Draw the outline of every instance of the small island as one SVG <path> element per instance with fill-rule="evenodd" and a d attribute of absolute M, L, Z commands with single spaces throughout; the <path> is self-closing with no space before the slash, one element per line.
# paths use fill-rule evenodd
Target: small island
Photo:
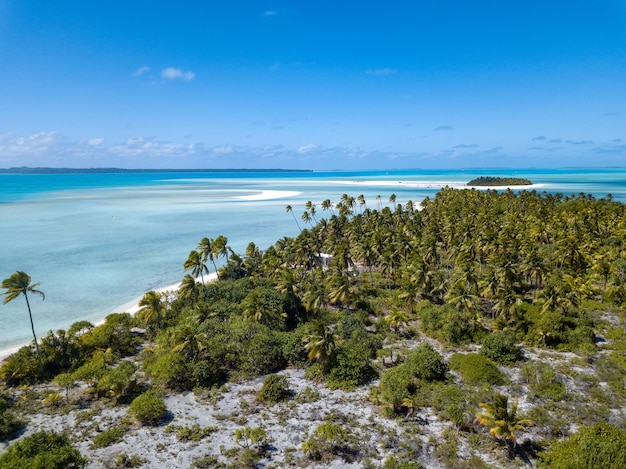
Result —
<path fill-rule="evenodd" d="M 529 180 L 524 178 L 507 177 L 503 177 L 483 176 L 474 179 L 468 182 L 466 186 L 503 186 L 526 185 L 530 185 L 534 184 Z"/>

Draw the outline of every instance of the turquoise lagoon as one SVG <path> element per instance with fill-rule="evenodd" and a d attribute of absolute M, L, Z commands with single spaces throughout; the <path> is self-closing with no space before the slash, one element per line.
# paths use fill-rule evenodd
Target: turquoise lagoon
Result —
<path fill-rule="evenodd" d="M 377 208 L 381 202 L 387 204 L 391 194 L 396 194 L 396 203 L 419 202 L 426 196 L 433 197 L 442 185 L 461 186 L 474 177 L 485 175 L 526 177 L 538 185 L 537 190 L 565 194 L 590 193 L 599 198 L 612 193 L 614 200 L 626 202 L 626 169 L 613 169 L 503 170 L 499 169 L 323 172 L 189 172 L 77 174 L 0 174 L 0 280 L 19 270 L 27 272 L 46 294 L 45 302 L 34 296 L 31 304 L 38 338 L 50 331 L 66 327 L 79 320 L 98 321 L 111 312 L 122 311 L 149 290 L 180 282 L 185 273 L 181 264 L 202 237 L 226 236 L 235 251 L 242 253 L 250 241 L 264 250 L 282 236 L 295 236 L 299 231 L 292 215 L 284 209 L 290 204 L 301 226 L 300 216 L 308 200 L 319 205 L 325 199 L 338 202 L 342 194 L 364 195 L 369 207 Z M 7 351 L 32 339 L 24 300 L 19 298 L 0 307 L 0 350 Z"/>

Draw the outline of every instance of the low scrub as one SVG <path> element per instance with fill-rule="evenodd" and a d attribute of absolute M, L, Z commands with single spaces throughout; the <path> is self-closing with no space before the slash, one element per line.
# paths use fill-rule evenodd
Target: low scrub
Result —
<path fill-rule="evenodd" d="M 506 376 L 500 371 L 495 363 L 488 358 L 478 354 L 466 354 L 456 353 L 450 357 L 448 363 L 453 370 L 459 373 L 463 382 L 470 385 L 501 385 L 506 383 Z"/>
<path fill-rule="evenodd" d="M 143 425 L 157 425 L 165 419 L 168 413 L 167 407 L 163 399 L 153 390 L 149 390 L 134 399 L 130 405 L 129 413 Z"/>

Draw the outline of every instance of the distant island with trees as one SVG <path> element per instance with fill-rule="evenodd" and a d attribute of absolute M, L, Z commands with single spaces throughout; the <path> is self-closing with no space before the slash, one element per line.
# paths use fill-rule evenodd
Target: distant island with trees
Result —
<path fill-rule="evenodd" d="M 525 185 L 530 185 L 534 184 L 529 180 L 524 178 L 504 177 L 483 176 L 474 179 L 468 182 L 466 186 L 502 186 Z"/>
<path fill-rule="evenodd" d="M 231 172 L 240 172 L 245 173 L 252 172 L 256 173 L 261 172 L 310 172 L 313 170 L 283 169 L 271 169 L 267 168 L 263 169 L 193 169 L 137 169 L 115 168 L 61 168 L 39 167 L 34 168 L 28 167 L 11 167 L 13 168 L 0 169 L 0 174 L 79 174 L 83 173 L 88 174 L 121 173 L 195 173 L 218 172 L 222 173 Z"/>

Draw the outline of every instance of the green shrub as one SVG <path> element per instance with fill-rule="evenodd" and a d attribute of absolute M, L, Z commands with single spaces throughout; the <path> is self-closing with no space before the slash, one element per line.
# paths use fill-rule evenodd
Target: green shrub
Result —
<path fill-rule="evenodd" d="M 129 455 L 125 453 L 121 453 L 116 457 L 115 462 L 115 467 L 120 469 L 125 468 L 134 468 L 143 466 L 147 460 L 137 455 Z"/>
<path fill-rule="evenodd" d="M 327 379 L 327 385 L 332 389 L 336 389 L 351 390 L 358 386 L 365 384 L 376 377 L 377 373 L 372 366 L 367 345 L 360 342 L 347 342 L 338 347 L 336 355 L 330 366 L 331 366 Z"/>
<path fill-rule="evenodd" d="M 247 427 L 235 430 L 233 433 L 236 443 L 242 447 L 248 449 L 255 445 L 259 449 L 265 445 L 267 440 L 267 431 L 262 427 Z"/>
<path fill-rule="evenodd" d="M 291 390 L 289 388 L 289 381 L 286 376 L 274 374 L 269 376 L 265 379 L 261 389 L 259 392 L 258 397 L 259 401 L 269 404 L 275 404 L 286 400 L 290 398 L 292 394 Z"/>
<path fill-rule="evenodd" d="M 196 386 L 201 387 L 209 388 L 220 382 L 224 379 L 224 374 L 220 368 L 212 361 L 207 359 L 202 359 L 193 363 L 192 370 L 192 374 L 193 380 Z"/>
<path fill-rule="evenodd" d="M 512 331 L 503 331 L 499 332 L 496 332 L 487 336 L 483 339 L 482 346 L 479 353 L 499 364 L 504 365 L 511 365 L 520 360 L 523 359 L 523 350 L 515 344 L 516 340 L 515 333 Z"/>
<path fill-rule="evenodd" d="M 25 422 L 22 420 L 16 417 L 13 413 L 8 410 L 8 405 L 4 399 L 0 399 L 2 401 L 2 405 L 0 407 L 0 440 L 3 441 L 8 439 L 14 434 L 25 426 Z"/>
<path fill-rule="evenodd" d="M 184 442 L 193 441 L 198 442 L 210 435 L 218 430 L 217 427 L 212 426 L 210 427 L 201 427 L 196 423 L 190 427 L 186 426 L 180 426 L 170 425 L 164 430 L 168 433 L 175 432 L 177 437 L 179 441 Z"/>
<path fill-rule="evenodd" d="M 307 354 L 308 355 L 303 343 L 303 338 L 307 330 L 305 325 L 301 325 L 292 332 L 283 332 L 279 333 L 282 345 L 282 355 L 289 365 L 294 366 L 303 366 L 308 360 Z"/>
<path fill-rule="evenodd" d="M 128 402 L 135 394 L 137 390 L 137 384 L 133 376 L 136 370 L 136 365 L 124 359 L 114 368 L 109 369 L 98 381 L 96 385 L 96 390 L 99 396 L 112 398 L 119 402 Z"/>
<path fill-rule="evenodd" d="M 94 437 L 93 442 L 93 446 L 96 448 L 100 448 L 108 446 L 112 444 L 120 441 L 128 429 L 128 423 L 122 423 L 121 425 L 115 426 L 103 431 Z"/>
<path fill-rule="evenodd" d="M 382 469 L 424 469 L 424 466 L 417 462 L 401 461 L 395 456 L 391 455 L 385 459 L 383 464 Z"/>
<path fill-rule="evenodd" d="M 0 375 L 8 386 L 18 386 L 24 384 L 33 384 L 37 382 L 41 379 L 41 374 L 36 354 L 33 346 L 29 345 L 20 348 L 17 352 L 9 356 L 0 367 Z"/>
<path fill-rule="evenodd" d="M 167 406 L 161 397 L 153 390 L 148 390 L 134 399 L 130 405 L 129 413 L 139 421 L 142 425 L 156 425 L 164 420 L 168 413 Z"/>
<path fill-rule="evenodd" d="M 193 380 L 190 362 L 184 358 L 181 354 L 170 351 L 164 353 L 154 352 L 149 353 L 144 361 L 144 368 L 150 375 L 155 383 L 170 389 L 177 390 L 186 390 L 192 387 Z M 160 345 L 157 350 L 161 349 Z"/>
<path fill-rule="evenodd" d="M 417 391 L 417 384 L 411 371 L 407 365 L 403 363 L 387 370 L 382 374 L 379 386 L 375 389 L 376 396 L 386 407 L 388 414 L 396 414 L 400 413 L 405 398 L 413 394 Z"/>
<path fill-rule="evenodd" d="M 348 462 L 352 462 L 358 452 L 357 440 L 351 432 L 334 423 L 324 423 L 319 425 L 313 433 L 312 437 L 302 444 L 302 448 L 309 459 L 316 461 L 328 462 L 338 456 Z"/>
<path fill-rule="evenodd" d="M 445 380 L 449 368 L 440 354 L 428 342 L 424 342 L 407 356 L 405 362 L 412 375 L 419 379 L 427 381 L 440 381 Z"/>
<path fill-rule="evenodd" d="M 626 432 L 608 423 L 601 423 L 588 427 L 583 427 L 574 435 L 563 441 L 554 443 L 552 445 L 547 453 L 540 455 L 538 467 L 548 469 L 621 469 L 626 467 Z"/>
<path fill-rule="evenodd" d="M 426 308 L 420 312 L 421 322 L 422 327 L 425 333 L 432 337 L 447 343 L 454 344 L 462 344 L 471 342 L 474 338 L 476 331 L 471 322 L 467 314 L 460 312 L 455 308 L 447 306 L 434 306 Z"/>
<path fill-rule="evenodd" d="M 282 354 L 282 345 L 280 333 L 272 331 L 266 326 L 250 320 L 240 320 L 230 324 L 230 334 L 226 346 L 228 350 L 226 354 L 230 360 L 233 371 L 237 371 L 244 377 L 256 376 L 275 372 L 285 367 L 286 361 Z"/>
<path fill-rule="evenodd" d="M 105 323 L 88 331 L 79 338 L 83 348 L 86 352 L 98 350 L 105 350 L 109 349 L 121 356 L 125 356 L 132 355 L 135 351 L 141 340 L 130 331 L 135 325 L 135 319 L 127 313 L 114 313 L 109 315 L 105 319 Z"/>
<path fill-rule="evenodd" d="M 464 383 L 471 385 L 500 385 L 505 384 L 506 380 L 505 376 L 498 368 L 493 361 L 479 354 L 464 354 L 456 353 L 450 357 L 448 362 L 451 368 L 459 373 Z"/>
<path fill-rule="evenodd" d="M 66 436 L 53 432 L 41 431 L 26 437 L 10 445 L 0 457 L 0 469 L 75 469 L 84 468 L 88 461 L 70 443 Z"/>

